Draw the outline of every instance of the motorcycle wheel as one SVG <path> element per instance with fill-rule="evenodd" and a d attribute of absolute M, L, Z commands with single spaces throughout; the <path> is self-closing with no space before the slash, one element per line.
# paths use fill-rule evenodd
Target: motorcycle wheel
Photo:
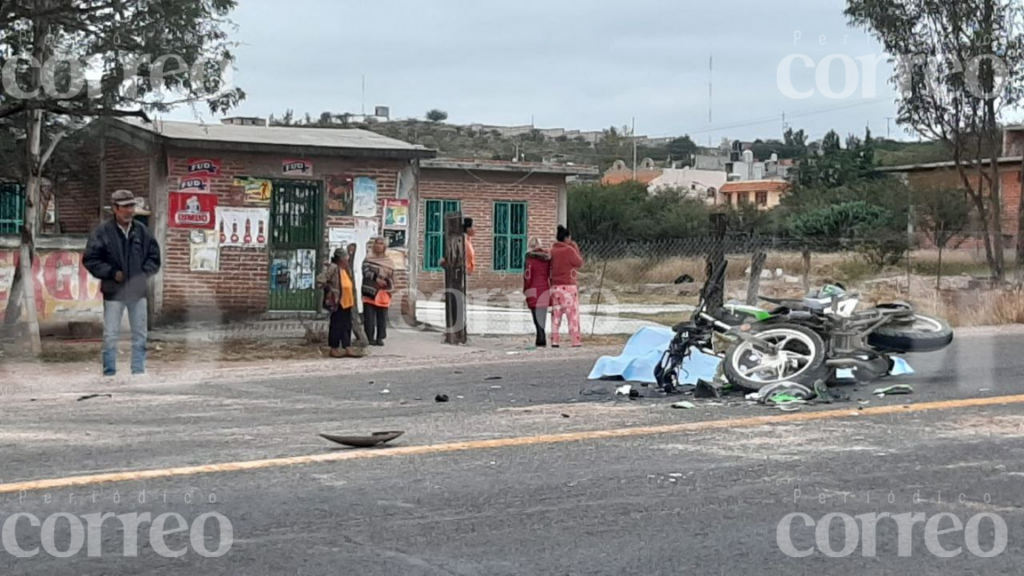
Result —
<path fill-rule="evenodd" d="M 943 349 L 950 345 L 953 340 L 953 331 L 945 321 L 915 313 L 913 322 L 901 323 L 892 323 L 877 329 L 868 336 L 867 342 L 871 347 L 882 350 L 901 353 L 916 352 L 931 352 Z"/>
<path fill-rule="evenodd" d="M 792 382 L 812 387 L 818 379 L 825 377 L 825 345 L 819 334 L 805 327 L 791 324 L 763 325 L 754 332 L 760 339 L 778 347 L 778 352 L 772 355 L 759 352 L 751 343 L 741 340 L 729 348 L 723 361 L 725 374 L 730 383 L 745 390 L 756 391 L 767 385 L 783 382 Z"/>

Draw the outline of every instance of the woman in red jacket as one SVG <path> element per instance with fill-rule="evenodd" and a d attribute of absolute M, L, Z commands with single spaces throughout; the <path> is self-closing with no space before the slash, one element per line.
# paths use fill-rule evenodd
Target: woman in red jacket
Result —
<path fill-rule="evenodd" d="M 546 347 L 546 335 L 545 330 L 547 319 L 547 311 L 550 301 L 550 255 L 543 247 L 539 238 L 533 238 L 530 243 L 530 249 L 526 256 L 526 262 L 523 291 L 536 329 L 536 347 Z"/>
<path fill-rule="evenodd" d="M 568 317 L 569 329 L 573 347 L 578 347 L 582 345 L 580 328 L 579 305 L 577 281 L 578 271 L 584 263 L 578 246 L 572 240 L 569 232 L 564 226 L 559 226 L 557 232 L 557 240 L 551 248 L 551 269 L 552 347 L 559 347 L 561 317 L 564 313 Z"/>

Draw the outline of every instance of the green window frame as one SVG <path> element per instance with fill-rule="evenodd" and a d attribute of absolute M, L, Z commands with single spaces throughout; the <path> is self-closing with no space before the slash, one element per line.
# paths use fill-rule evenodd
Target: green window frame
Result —
<path fill-rule="evenodd" d="M 492 267 L 493 271 L 518 272 L 523 272 L 525 268 L 525 257 L 527 250 L 527 202 L 520 202 L 499 201 L 494 203 L 493 216 L 493 242 Z"/>
<path fill-rule="evenodd" d="M 24 223 L 25 211 L 25 188 L 19 184 L 13 183 L 0 183 L 0 234 L 19 234 Z"/>
<path fill-rule="evenodd" d="M 457 200 L 425 200 L 424 252 L 424 271 L 443 271 L 440 263 L 444 254 L 444 225 L 445 215 L 451 212 L 461 212 L 461 202 Z"/>

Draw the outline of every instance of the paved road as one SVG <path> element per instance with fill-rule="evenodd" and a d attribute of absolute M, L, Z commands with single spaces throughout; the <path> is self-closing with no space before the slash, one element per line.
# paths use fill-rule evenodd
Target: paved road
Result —
<path fill-rule="evenodd" d="M 911 360 L 922 373 L 908 380 L 917 388 L 913 397 L 871 398 L 866 389 L 846 389 L 854 401 L 790 415 L 741 404 L 672 411 L 667 398 L 616 399 L 606 394 L 615 384 L 586 382 L 591 361 L 518 357 L 515 363 L 458 368 L 430 368 L 300 379 L 198 384 L 132 384 L 108 397 L 76 402 L 77 393 L 12 392 L 0 408 L 0 489 L 17 482 L 52 478 L 54 486 L 0 494 L 2 517 L 28 512 L 45 524 L 35 528 L 23 517 L 12 534 L 23 549 L 41 548 L 34 558 L 16 558 L 0 549 L 0 574 L 785 574 L 1018 574 L 1024 558 L 1023 419 L 1019 397 L 981 406 L 986 400 L 1024 392 L 1024 335 L 965 337 L 946 353 Z M 83 534 L 81 551 L 67 559 L 47 553 L 47 517 L 67 513 L 87 525 L 89 514 L 179 514 L 193 529 L 166 535 L 167 551 L 185 550 L 181 558 L 165 558 L 146 521 L 138 531 L 138 557 L 124 557 L 125 532 L 119 519 L 108 519 L 97 535 Z M 795 512 L 814 523 L 830 514 L 923 513 L 917 526 L 878 521 L 873 556 L 866 538 L 845 539 L 841 516 L 817 534 L 800 516 L 785 533 L 806 558 L 787 557 L 777 533 L 780 521 Z M 339 451 L 315 436 L 317 431 L 352 431 L 406 429 L 393 450 Z M 152 479 L 71 486 L 68 476 L 158 469 Z M 228 541 L 214 518 L 200 535 L 195 520 L 214 511 L 231 522 L 231 547 L 223 557 L 204 557 L 197 552 Z M 941 513 L 953 514 L 965 529 L 930 538 L 927 523 Z M 74 544 L 66 517 L 53 520 L 57 552 Z M 178 474 L 174 467 L 220 464 L 205 474 Z M 231 471 L 235 463 L 272 459 L 257 469 Z M 928 545 L 951 550 L 961 547 L 959 556 L 941 559 Z M 849 557 L 829 558 L 822 550 L 842 551 L 846 543 L 853 543 Z M 932 528 L 956 527 L 948 515 Z M 990 515 L 997 516 L 1006 526 L 1005 539 Z M 449 403 L 433 402 L 436 393 L 449 394 Z M 1000 553 L 988 559 L 976 555 L 994 548 Z M 179 528 L 173 517 L 162 530 Z M 101 555 L 89 558 L 89 544 Z"/>

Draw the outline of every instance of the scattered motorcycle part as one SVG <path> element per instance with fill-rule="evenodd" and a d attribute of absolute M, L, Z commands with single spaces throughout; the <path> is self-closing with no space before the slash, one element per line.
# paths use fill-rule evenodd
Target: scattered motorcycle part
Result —
<path fill-rule="evenodd" d="M 931 352 L 943 349 L 950 345 L 953 340 L 953 331 L 945 321 L 924 315 L 914 314 L 912 322 L 893 322 L 878 328 L 869 335 L 867 340 L 869 345 L 878 349 L 894 352 Z"/>

